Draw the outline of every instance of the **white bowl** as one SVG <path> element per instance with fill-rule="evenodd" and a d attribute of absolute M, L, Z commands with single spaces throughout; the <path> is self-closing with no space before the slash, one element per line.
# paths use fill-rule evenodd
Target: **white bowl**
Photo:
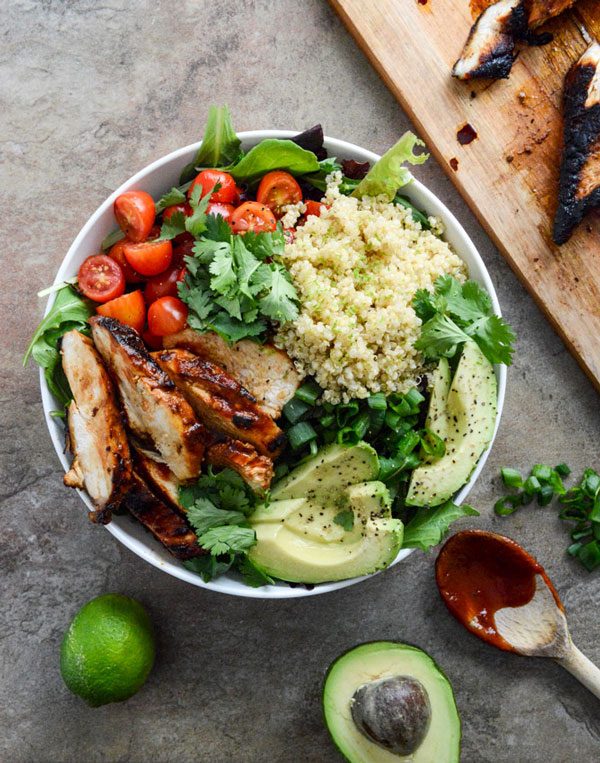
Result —
<path fill-rule="evenodd" d="M 329 592 L 360 582 L 364 577 L 317 585 L 310 590 L 302 586 L 294 587 L 282 583 L 257 589 L 246 586 L 235 575 L 225 575 L 208 583 L 179 564 L 142 526 L 126 516 L 115 516 L 106 529 L 127 547 L 146 561 L 171 575 L 197 586 L 224 593 L 241 596 L 269 599 L 295 598 Z M 112 205 L 119 194 L 132 189 L 143 189 L 157 199 L 168 189 L 177 184 L 181 168 L 192 160 L 200 144 L 196 143 L 175 151 L 149 165 L 124 183 L 101 205 L 82 228 L 66 255 L 55 278 L 57 284 L 75 275 L 82 262 L 90 255 L 97 252 L 104 237 L 115 228 Z M 498 299 L 486 267 L 472 242 L 458 221 L 439 199 L 418 181 L 414 180 L 403 191 L 417 207 L 442 219 L 445 227 L 444 237 L 468 266 L 470 277 L 479 282 L 490 294 L 495 312 L 500 315 Z M 40 383 L 45 419 L 58 457 L 66 472 L 69 467 L 69 459 L 64 451 L 65 433 L 62 421 L 49 415 L 58 406 L 40 373 Z M 374 162 L 379 158 L 376 154 L 344 141 L 326 138 L 325 145 L 330 155 L 343 159 Z M 238 134 L 245 150 L 267 137 L 284 138 L 293 136 L 298 132 L 278 130 L 258 130 Z M 503 406 L 506 382 L 506 368 L 500 365 L 496 370 L 498 385 L 498 410 L 494 438 L 497 430 Z M 489 448 L 481 457 L 469 481 L 460 491 L 455 499 L 458 503 L 465 499 L 480 474 L 489 453 Z M 407 548 L 399 553 L 394 564 L 407 557 L 413 551 Z M 77 491 L 88 509 L 92 509 L 91 503 L 84 491 Z M 50 309 L 55 297 L 54 293 L 48 300 L 46 312 Z"/>

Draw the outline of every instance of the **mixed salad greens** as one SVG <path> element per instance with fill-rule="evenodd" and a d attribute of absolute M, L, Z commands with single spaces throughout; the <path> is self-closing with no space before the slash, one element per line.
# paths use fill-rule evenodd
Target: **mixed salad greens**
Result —
<path fill-rule="evenodd" d="M 342 173 L 340 192 L 350 195 L 378 195 L 409 209 L 423 229 L 432 228 L 428 217 L 399 192 L 412 179 L 405 163 L 422 164 L 429 155 L 413 152 L 423 143 L 409 132 L 373 166 L 326 156 L 320 125 L 290 139 L 269 138 L 244 152 L 226 108 L 211 107 L 201 145 L 193 161 L 182 170 L 179 184 L 155 202 L 144 192 L 126 192 L 115 201 L 115 216 L 121 228 L 104 239 L 103 254 L 90 256 L 79 271 L 78 281 L 59 288 L 53 306 L 35 333 L 24 360 L 32 356 L 44 370 L 48 387 L 63 408 L 73 398 L 60 362 L 60 338 L 72 328 L 89 334 L 88 320 L 94 313 L 115 318 L 137 330 L 151 349 L 162 347 L 162 338 L 187 326 L 199 332 L 213 332 L 231 344 L 246 338 L 260 344 L 270 341 L 274 327 L 294 320 L 298 316 L 299 297 L 281 257 L 290 234 L 279 221 L 287 204 L 306 203 L 305 215 L 318 214 L 327 178 L 334 170 Z M 427 424 L 431 393 L 425 376 L 420 385 L 403 394 L 374 394 L 367 398 L 334 405 L 322 401 L 322 391 L 312 379 L 306 379 L 285 406 L 279 424 L 287 436 L 287 446 L 275 467 L 275 487 L 312 463 L 311 458 L 332 446 L 367 447 L 374 454 L 366 485 L 377 483 L 386 494 L 381 506 L 391 522 L 405 523 L 402 546 L 427 549 L 439 542 L 452 521 L 478 512 L 445 499 L 440 505 L 415 507 L 406 504 L 409 481 L 415 469 L 443 460 L 448 446 L 442 432 Z M 273 582 L 273 576 L 252 562 L 247 554 L 258 538 L 251 518 L 256 509 L 269 508 L 269 493 L 256 494 L 233 469 L 209 469 L 195 484 L 181 486 L 179 502 L 206 555 L 185 561 L 185 565 L 208 580 L 233 568 L 252 586 Z M 456 375 L 464 345 L 475 343 L 488 363 L 511 363 L 514 333 L 492 310 L 491 298 L 477 283 L 441 276 L 432 292 L 419 290 L 412 304 L 423 325 L 417 347 L 434 368 L 441 358 Z M 333 524 L 350 533 L 355 526 L 355 511 L 342 498 L 332 517 Z"/>

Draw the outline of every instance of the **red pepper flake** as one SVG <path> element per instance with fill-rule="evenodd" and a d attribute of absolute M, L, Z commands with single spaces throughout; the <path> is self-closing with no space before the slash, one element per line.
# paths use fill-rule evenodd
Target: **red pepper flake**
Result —
<path fill-rule="evenodd" d="M 464 126 L 457 131 L 457 140 L 461 145 L 465 145 L 469 144 L 478 137 L 477 132 L 470 123 L 466 123 Z"/>
<path fill-rule="evenodd" d="M 458 171 L 459 164 L 458 160 L 455 156 L 449 160 L 449 163 L 451 167 L 454 171 Z"/>

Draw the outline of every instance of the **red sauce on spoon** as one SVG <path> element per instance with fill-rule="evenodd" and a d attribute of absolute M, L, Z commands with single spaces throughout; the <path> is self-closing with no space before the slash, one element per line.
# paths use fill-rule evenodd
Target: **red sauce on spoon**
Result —
<path fill-rule="evenodd" d="M 506 607 L 518 607 L 526 604 L 532 599 L 536 589 L 536 575 L 540 575 L 548 586 L 559 608 L 564 611 L 560 598 L 542 566 L 516 542 L 506 537 L 489 532 L 473 530 L 460 532 L 450 538 L 441 549 L 436 562 L 436 581 L 443 600 L 453 616 L 469 630 L 483 640 L 498 648 L 508 651 L 517 651 L 497 632 L 494 616 L 497 611 Z"/>

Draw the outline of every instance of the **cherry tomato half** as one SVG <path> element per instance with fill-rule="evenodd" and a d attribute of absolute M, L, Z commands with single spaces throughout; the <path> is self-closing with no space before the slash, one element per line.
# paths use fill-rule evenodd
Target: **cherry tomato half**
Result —
<path fill-rule="evenodd" d="M 322 208 L 326 206 L 320 202 L 312 200 L 307 200 L 305 203 L 306 209 L 305 216 L 309 216 L 311 215 L 315 216 L 320 217 L 322 210 Z"/>
<path fill-rule="evenodd" d="M 172 265 L 181 267 L 185 266 L 184 258 L 193 254 L 193 250 L 195 243 L 195 239 L 188 233 L 182 233 L 173 240 L 173 254 Z"/>
<path fill-rule="evenodd" d="M 171 296 L 176 297 L 178 294 L 177 284 L 185 278 L 186 268 L 175 265 L 173 265 L 162 273 L 152 277 L 147 280 L 144 290 L 144 297 L 147 304 L 150 304 L 157 300 L 165 296 Z"/>
<path fill-rule="evenodd" d="M 216 169 L 202 170 L 193 181 L 188 191 L 188 197 L 191 195 L 195 187 L 199 185 L 202 187 L 202 197 L 209 193 L 218 183 L 220 187 L 211 194 L 210 201 L 217 203 L 236 203 L 239 199 L 239 191 L 233 178 L 230 174 Z"/>
<path fill-rule="evenodd" d="M 186 325 L 188 313 L 187 307 L 180 299 L 170 296 L 165 296 L 153 302 L 148 311 L 148 327 L 150 332 L 156 336 L 164 336 L 178 332 L 184 329 Z"/>
<path fill-rule="evenodd" d="M 112 246 L 108 252 L 108 256 L 116 261 L 120 266 L 124 275 L 126 283 L 137 283 L 143 280 L 143 276 L 135 271 L 128 262 L 125 257 L 124 248 L 128 241 L 123 239 Z"/>
<path fill-rule="evenodd" d="M 222 217 L 231 225 L 230 219 L 235 211 L 235 207 L 231 204 L 217 202 L 216 204 L 212 202 L 208 204 L 206 211 L 208 215 L 219 215 Z"/>
<path fill-rule="evenodd" d="M 143 329 L 145 321 L 145 304 L 141 290 L 137 290 L 119 297 L 98 307 L 97 310 L 98 314 L 108 317 L 114 318 L 122 323 L 131 327 L 140 333 Z"/>
<path fill-rule="evenodd" d="M 81 265 L 78 272 L 78 280 L 79 288 L 84 295 L 95 302 L 103 303 L 118 297 L 124 293 L 125 287 L 125 277 L 119 264 L 113 259 L 106 255 L 99 254 L 88 257 Z"/>
<path fill-rule="evenodd" d="M 182 212 L 185 216 L 189 216 L 192 214 L 192 210 L 191 206 L 187 203 L 182 203 L 170 206 L 164 209 L 163 213 L 163 220 L 168 220 L 176 212 Z"/>
<path fill-rule="evenodd" d="M 244 233 L 250 231 L 272 231 L 276 229 L 276 219 L 269 207 L 258 202 L 250 201 L 242 204 L 236 208 L 231 217 L 231 222 L 234 233 Z"/>
<path fill-rule="evenodd" d="M 114 203 L 114 215 L 119 226 L 131 241 L 138 242 L 145 240 L 151 231 L 155 218 L 155 206 L 154 201 L 150 195 L 143 191 L 129 191 L 118 196 Z"/>
<path fill-rule="evenodd" d="M 283 217 L 284 212 L 283 206 L 299 203 L 302 199 L 302 192 L 300 186 L 292 175 L 286 172 L 277 170 L 267 173 L 262 179 L 258 187 L 256 198 L 258 202 L 269 207 L 277 218 Z"/>
<path fill-rule="evenodd" d="M 161 273 L 168 268 L 171 263 L 173 254 L 173 248 L 170 240 L 164 240 L 162 241 L 148 241 L 140 243 L 127 243 L 123 249 L 125 257 L 133 269 L 145 276 L 153 276 Z"/>

